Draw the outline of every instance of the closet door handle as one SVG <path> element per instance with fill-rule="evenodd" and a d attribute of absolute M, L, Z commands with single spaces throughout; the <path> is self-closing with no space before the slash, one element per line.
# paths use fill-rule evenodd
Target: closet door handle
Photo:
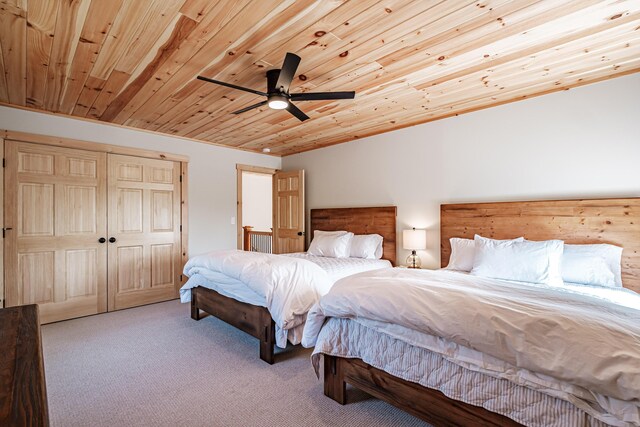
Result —
<path fill-rule="evenodd" d="M 104 243 L 106 242 L 106 238 L 102 237 L 98 239 L 99 244 L 100 243 Z"/>
<path fill-rule="evenodd" d="M 114 237 L 110 237 L 109 240 L 110 243 L 114 243 L 116 242 L 116 238 Z"/>

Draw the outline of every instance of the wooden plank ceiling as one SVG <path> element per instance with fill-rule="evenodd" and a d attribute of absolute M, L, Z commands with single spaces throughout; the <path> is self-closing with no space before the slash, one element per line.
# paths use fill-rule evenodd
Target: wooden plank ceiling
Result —
<path fill-rule="evenodd" d="M 288 155 L 412 125 L 640 71 L 640 0 L 473 0 L 253 0 L 0 0 L 0 102 L 104 121 L 255 151 L 268 147 L 276 155 Z M 237 116 L 229 113 L 262 100 L 256 95 L 195 80 L 199 74 L 262 91 L 266 90 L 265 70 L 279 68 L 287 51 L 303 57 L 290 91 L 356 91 L 356 100 L 301 102 L 296 104 L 312 118 L 302 123 L 288 113 L 263 107 Z"/>

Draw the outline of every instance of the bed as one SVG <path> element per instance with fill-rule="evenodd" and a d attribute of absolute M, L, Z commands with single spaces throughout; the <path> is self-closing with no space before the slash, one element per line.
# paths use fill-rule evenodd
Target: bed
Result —
<path fill-rule="evenodd" d="M 594 318 L 610 319 L 610 323 L 593 321 L 601 328 L 605 328 L 603 343 L 611 339 L 611 357 L 600 361 L 595 357 L 607 357 L 608 347 L 585 347 L 584 352 L 590 357 L 570 362 L 565 361 L 559 380 L 546 371 L 547 365 L 529 369 L 526 348 L 500 377 L 486 373 L 494 364 L 507 363 L 493 356 L 490 346 L 495 335 L 501 338 L 496 345 L 543 340 L 554 342 L 554 333 L 543 336 L 530 333 L 510 339 L 509 324 L 495 323 L 495 330 L 485 329 L 486 335 L 472 340 L 464 347 L 446 334 L 455 334 L 459 331 L 447 329 L 458 319 L 435 318 L 431 334 L 399 335 L 398 324 L 367 319 L 376 304 L 374 281 L 384 280 L 385 287 L 402 282 L 413 284 L 415 280 L 406 277 L 413 275 L 433 281 L 433 276 L 441 275 L 441 285 L 432 293 L 435 306 L 447 305 L 444 294 L 455 293 L 457 284 L 470 280 L 458 272 L 460 280 L 452 280 L 449 272 L 383 272 L 377 275 L 357 275 L 337 284 L 321 301 L 328 309 L 315 307 L 309 314 L 303 345 L 315 344 L 313 360 L 317 370 L 320 354 L 324 361 L 324 394 L 343 405 L 347 402 L 346 387 L 348 383 L 435 425 L 545 425 L 571 426 L 596 425 L 640 426 L 639 405 L 640 358 L 638 354 L 640 312 L 640 257 L 640 199 L 606 199 L 441 205 L 441 250 L 443 267 L 448 264 L 451 251 L 449 239 L 453 237 L 472 238 L 475 233 L 497 239 L 511 239 L 519 235 L 531 240 L 561 239 L 570 244 L 610 243 L 624 248 L 622 256 L 622 281 L 625 289 L 612 290 L 612 294 L 621 296 L 614 303 L 563 290 L 562 298 L 573 299 L 572 304 L 592 313 Z M 556 295 L 556 290 L 528 286 L 527 304 L 549 304 L 545 297 Z M 360 297 L 366 296 L 369 306 L 356 299 L 332 298 L 346 281 L 351 288 L 346 295 L 353 298 L 353 286 L 361 286 Z M 500 316 L 460 320 L 458 327 L 495 322 Z M 502 297 L 483 289 L 478 294 L 489 299 Z M 404 292 L 399 290 L 384 302 L 395 308 L 393 299 Z M 408 312 L 397 315 L 417 321 L 407 303 Z M 554 322 L 545 319 L 539 322 L 542 330 Z M 557 360 L 552 353 L 547 361 L 561 360 L 562 352 L 557 350 Z M 342 349 L 337 351 L 330 340 L 338 340 Z M 334 317 L 322 317 L 338 307 Z M 360 316 L 352 316 L 348 305 L 358 306 L 352 311 Z M 616 340 L 620 340 L 622 348 L 615 349 Z M 472 358 L 485 357 L 480 364 Z M 320 326 L 320 334 L 311 330 Z M 323 316 L 313 319 L 324 309 Z M 522 285 L 513 283 L 514 289 Z"/>
<path fill-rule="evenodd" d="M 223 276 L 219 280 L 193 275 L 181 290 L 182 298 L 186 291 L 189 295 L 182 300 L 191 302 L 191 319 L 200 320 L 202 311 L 214 316 L 259 339 L 259 354 L 261 359 L 270 364 L 274 364 L 274 348 L 278 343 L 280 347 L 288 340 L 295 343 L 300 340 L 303 323 L 284 331 L 276 325 L 277 314 L 269 311 L 264 302 L 256 293 L 237 282 L 229 283 Z M 336 280 L 346 275 L 368 268 L 377 268 L 396 265 L 396 206 L 381 207 L 336 208 L 328 209 L 311 209 L 310 216 L 311 241 L 315 230 L 331 231 L 346 230 L 356 235 L 371 234 L 378 234 L 383 237 L 383 252 L 381 260 L 343 259 L 320 259 L 324 257 L 310 257 L 304 254 L 278 255 L 282 257 L 310 260 L 324 270 L 315 272 L 306 261 L 302 264 L 298 263 L 295 268 L 297 272 L 304 267 L 308 269 L 298 282 L 303 290 L 308 283 L 327 273 L 331 285 Z M 247 252 L 238 252 L 232 256 L 250 260 L 258 258 L 264 255 Z M 287 266 L 283 264 L 285 275 Z M 367 267 L 365 261 L 372 265 Z M 288 265 L 293 262 L 287 259 Z"/>

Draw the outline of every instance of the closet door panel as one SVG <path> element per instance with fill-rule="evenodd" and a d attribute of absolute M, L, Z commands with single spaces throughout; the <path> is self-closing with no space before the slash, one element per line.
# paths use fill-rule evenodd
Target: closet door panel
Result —
<path fill-rule="evenodd" d="M 109 181 L 109 237 L 116 241 L 109 243 L 109 294 L 108 303 L 109 311 L 176 298 L 178 294 L 180 267 L 180 162 L 141 158 L 114 154 L 108 157 Z"/>
<path fill-rule="evenodd" d="M 98 238 L 106 236 L 106 154 L 6 140 L 5 151 L 7 161 L 5 187 L 6 226 L 13 229 L 6 232 L 5 247 L 5 266 L 6 302 L 8 306 L 36 303 L 40 306 L 40 320 L 44 323 L 107 311 L 106 295 L 107 245 L 98 243 Z"/>

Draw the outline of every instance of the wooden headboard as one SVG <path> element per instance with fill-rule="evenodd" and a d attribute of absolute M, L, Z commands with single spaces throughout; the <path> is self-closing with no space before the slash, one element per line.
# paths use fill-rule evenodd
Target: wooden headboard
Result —
<path fill-rule="evenodd" d="M 504 239 L 522 236 L 530 240 L 539 240 L 560 239 L 571 244 L 608 243 L 623 247 L 622 264 L 622 280 L 625 287 L 640 293 L 640 198 L 628 198 L 624 199 L 607 199 L 486 203 L 450 204 L 441 205 L 441 266 L 447 266 L 451 252 L 449 237 L 473 238 L 475 234 L 498 239 Z"/>
<path fill-rule="evenodd" d="M 311 239 L 313 239 L 313 230 L 332 231 L 344 230 L 359 234 L 373 234 L 377 233 L 383 237 L 383 259 L 389 260 L 395 267 L 396 263 L 396 220 L 397 208 L 393 206 L 386 207 L 369 207 L 347 208 L 311 209 L 310 221 Z"/>

